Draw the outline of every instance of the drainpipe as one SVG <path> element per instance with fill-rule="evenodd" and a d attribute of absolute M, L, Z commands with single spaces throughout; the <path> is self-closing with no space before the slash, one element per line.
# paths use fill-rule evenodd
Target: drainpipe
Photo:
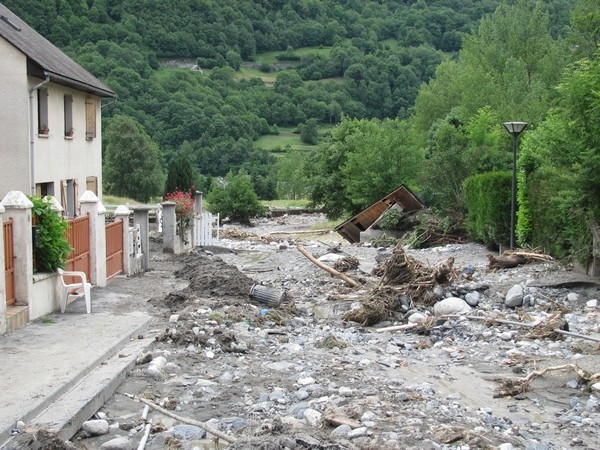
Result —
<path fill-rule="evenodd" d="M 35 160 L 34 162 L 35 154 L 35 144 L 34 115 L 34 111 L 33 107 L 34 101 L 34 93 L 42 86 L 48 83 L 50 80 L 48 72 L 44 71 L 45 76 L 46 76 L 45 80 L 33 87 L 29 91 L 29 99 L 30 121 L 30 185 L 31 195 L 35 195 Z"/>

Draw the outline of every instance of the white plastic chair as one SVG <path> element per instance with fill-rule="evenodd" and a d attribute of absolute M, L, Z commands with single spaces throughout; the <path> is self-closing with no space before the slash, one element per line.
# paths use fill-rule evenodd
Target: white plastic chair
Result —
<path fill-rule="evenodd" d="M 61 312 L 64 314 L 67 304 L 79 297 L 85 296 L 87 313 L 91 314 L 91 284 L 86 281 L 86 275 L 84 272 L 76 271 L 65 271 L 59 268 L 57 270 L 62 286 L 60 302 Z M 80 279 L 80 282 L 65 283 L 65 277 L 74 277 Z"/>

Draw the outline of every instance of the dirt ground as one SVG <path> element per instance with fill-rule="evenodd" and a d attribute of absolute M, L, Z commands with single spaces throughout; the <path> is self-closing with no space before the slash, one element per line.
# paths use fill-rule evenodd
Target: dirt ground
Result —
<path fill-rule="evenodd" d="M 315 214 L 258 220 L 253 227 L 224 225 L 219 243 L 177 256 L 163 254 L 159 236 L 152 240 L 151 271 L 141 276 L 113 280 L 109 288 L 134 297 L 129 307 L 146 308 L 156 317 L 149 333 L 156 335 L 155 343 L 114 395 L 95 416 L 111 423 L 111 433 L 94 437 L 82 431 L 72 440 L 76 448 L 107 449 L 116 437 L 126 437 L 134 449 L 144 434 L 143 404 L 124 395 L 131 394 L 159 404 L 172 416 L 150 409 L 151 430 L 145 449 L 179 448 L 284 449 L 526 448 L 530 449 L 599 448 L 600 407 L 591 384 L 568 368 L 542 375 L 514 395 L 498 396 L 499 386 L 510 385 L 541 368 L 573 363 L 593 374 L 599 371 L 598 343 L 550 332 L 535 338 L 531 329 L 492 320 L 532 323 L 561 318 L 553 323 L 588 336 L 599 336 L 598 311 L 590 301 L 600 298 L 598 282 L 557 263 L 534 261 L 516 268 L 488 271 L 488 250 L 477 244 L 449 245 L 431 249 L 416 250 L 345 243 L 337 233 L 309 232 L 323 217 Z M 436 317 L 433 305 L 448 297 L 479 299 L 464 317 Z M 395 267 L 389 262 L 400 254 L 409 267 L 416 267 L 422 277 L 410 279 L 411 289 L 402 284 L 383 286 Z M 231 439 L 203 435 L 196 426 L 182 434 L 182 418 L 211 425 Z M 515 285 L 523 286 L 527 300 L 522 306 L 506 307 L 506 293 Z M 300 252 L 300 248 L 354 281 L 355 286 L 317 266 Z M 433 268 L 451 259 L 453 264 L 444 281 L 430 279 Z M 386 331 L 385 327 L 409 325 L 421 317 L 415 327 L 397 331 Z"/>

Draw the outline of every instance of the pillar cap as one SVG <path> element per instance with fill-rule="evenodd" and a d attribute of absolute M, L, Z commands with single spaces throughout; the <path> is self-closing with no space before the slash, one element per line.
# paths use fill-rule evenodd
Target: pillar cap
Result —
<path fill-rule="evenodd" d="M 80 196 L 79 201 L 81 203 L 99 203 L 99 199 L 92 191 L 88 190 L 87 190 Z"/>
<path fill-rule="evenodd" d="M 33 206 L 33 204 L 22 191 L 11 191 L 6 194 L 1 203 L 5 208 L 16 209 L 31 209 Z"/>
<path fill-rule="evenodd" d="M 51 209 L 56 212 L 60 213 L 64 212 L 64 208 L 62 206 L 54 196 L 49 195 L 44 197 L 43 196 L 43 200 L 50 203 L 51 205 Z"/>
<path fill-rule="evenodd" d="M 115 217 L 116 215 L 123 216 L 128 216 L 130 213 L 130 211 L 128 207 L 124 205 L 119 205 L 116 209 L 114 213 Z"/>
<path fill-rule="evenodd" d="M 154 208 L 153 206 L 143 205 L 135 205 L 137 206 L 133 206 L 132 209 L 134 212 L 143 211 L 149 211 Z"/>

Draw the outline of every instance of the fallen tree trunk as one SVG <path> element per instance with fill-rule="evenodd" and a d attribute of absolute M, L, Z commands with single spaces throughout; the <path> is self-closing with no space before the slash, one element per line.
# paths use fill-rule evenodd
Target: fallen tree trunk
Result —
<path fill-rule="evenodd" d="M 343 280 L 352 286 L 355 287 L 359 285 L 359 283 L 345 275 L 326 265 L 319 261 L 307 252 L 302 246 L 298 245 L 297 247 L 298 251 L 299 251 L 318 267 Z"/>
<path fill-rule="evenodd" d="M 506 256 L 500 256 L 496 257 L 491 254 L 487 255 L 489 261 L 488 265 L 488 269 L 492 270 L 508 268 L 513 268 L 523 264 L 527 263 L 527 259 L 523 256 L 517 254 L 513 254 Z"/>

